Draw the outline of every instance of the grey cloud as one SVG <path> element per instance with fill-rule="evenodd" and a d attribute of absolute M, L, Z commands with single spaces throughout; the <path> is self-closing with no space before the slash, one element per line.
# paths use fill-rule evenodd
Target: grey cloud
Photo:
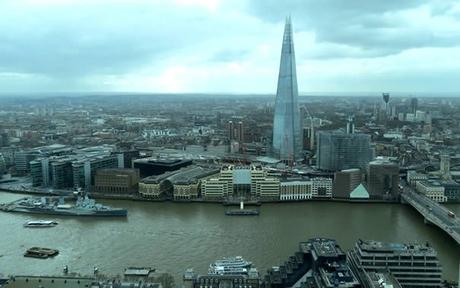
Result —
<path fill-rule="evenodd" d="M 162 11 L 156 11 L 152 5 L 127 5 L 99 6 L 95 5 L 90 7 L 81 6 L 71 7 L 64 6 L 48 10 L 26 9 L 22 11 L 0 11 L 0 71 L 41 74 L 56 77 L 78 77 L 93 73 L 97 74 L 104 73 L 114 74 L 121 73 L 153 63 L 170 55 L 185 46 L 190 45 L 207 37 L 208 33 L 206 28 L 193 30 L 201 25 L 204 19 L 198 15 L 184 15 L 169 11 L 171 18 L 185 20 L 174 22 L 165 17 L 159 17 Z"/>
<path fill-rule="evenodd" d="M 448 36 L 434 34 L 428 29 L 415 30 L 408 27 L 408 24 L 393 16 L 399 11 L 416 8 L 424 4 L 430 5 L 431 13 L 437 13 L 443 15 L 451 8 L 452 1 L 444 1 L 438 5 L 438 1 L 427 1 L 413 0 L 403 1 L 397 0 L 383 1 L 351 0 L 353 1 L 331 0 L 320 1 L 312 0 L 294 0 L 286 1 L 268 0 L 262 1 L 250 0 L 249 11 L 258 17 L 273 22 L 278 22 L 286 15 L 292 14 L 294 26 L 298 30 L 314 31 L 318 42 L 326 42 L 355 47 L 363 53 L 356 53 L 353 57 L 381 56 L 395 54 L 407 49 L 423 47 L 447 47 L 460 44 L 460 35 Z M 321 57 L 328 57 L 322 53 Z M 331 55 L 332 58 L 337 56 Z"/>
<path fill-rule="evenodd" d="M 417 7 L 426 1 L 418 0 L 409 0 L 405 1 L 395 0 L 378 1 L 358 0 L 343 1 L 339 0 L 325 0 L 321 1 L 311 0 L 287 0 L 285 1 L 271 0 L 260 1 L 256 0 L 250 0 L 248 7 L 250 11 L 263 18 L 268 20 L 277 22 L 287 15 L 298 16 L 296 22 L 307 25 L 312 24 L 316 22 L 333 24 L 350 22 L 360 22 L 356 19 L 368 16 L 369 14 L 373 15 L 384 14 L 382 13 Z"/>
<path fill-rule="evenodd" d="M 10 71 L 33 73 L 59 76 L 72 75 L 78 76 L 93 71 L 105 72 L 128 69 L 148 60 L 152 57 L 158 56 L 153 53 L 159 53 L 171 47 L 165 44 L 149 45 L 135 41 L 127 42 L 127 38 L 115 36 L 107 37 L 103 43 L 96 41 L 90 41 L 86 43 L 80 43 L 74 35 L 69 35 L 64 31 L 55 31 L 57 32 L 34 39 L 8 39 L 4 36 L 0 38 L 0 67 L 5 70 Z"/>
<path fill-rule="evenodd" d="M 224 49 L 215 53 L 210 57 L 209 61 L 214 62 L 228 62 L 241 60 L 250 54 L 250 50 L 246 49 Z"/>
<path fill-rule="evenodd" d="M 357 47 L 342 44 L 332 43 L 320 43 L 316 45 L 314 49 L 307 47 L 303 49 L 298 49 L 301 47 L 297 46 L 298 50 L 296 52 L 298 59 L 303 59 L 328 60 L 344 58 L 369 58 L 383 56 L 389 52 L 384 51 L 369 49 L 364 49 Z"/>

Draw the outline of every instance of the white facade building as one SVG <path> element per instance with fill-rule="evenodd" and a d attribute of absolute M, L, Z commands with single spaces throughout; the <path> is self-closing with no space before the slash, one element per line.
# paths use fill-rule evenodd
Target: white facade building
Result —
<path fill-rule="evenodd" d="M 280 200 L 284 201 L 295 200 L 306 200 L 312 198 L 312 181 L 287 181 L 280 183 Z"/>
<path fill-rule="evenodd" d="M 417 181 L 416 184 L 416 189 L 418 192 L 423 194 L 434 201 L 442 203 L 447 201 L 447 197 L 445 195 L 445 188 L 440 182 L 431 180 L 423 180 L 421 181 Z"/>

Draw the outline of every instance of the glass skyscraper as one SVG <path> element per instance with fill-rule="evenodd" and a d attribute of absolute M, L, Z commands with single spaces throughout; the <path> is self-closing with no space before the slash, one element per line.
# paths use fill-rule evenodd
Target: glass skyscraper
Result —
<path fill-rule="evenodd" d="M 302 144 L 299 114 L 298 99 L 298 91 L 296 73 L 295 57 L 291 21 L 289 16 L 286 21 L 283 39 L 279 72 L 277 92 L 275 103 L 275 107 L 273 127 L 273 153 L 275 157 L 283 161 L 294 161 L 300 157 L 302 152 Z"/>
<path fill-rule="evenodd" d="M 365 134 L 350 134 L 337 131 L 320 131 L 317 135 L 317 167 L 322 170 L 331 171 L 338 171 L 346 169 L 360 168 L 364 170 L 373 157 L 373 153 L 370 136 Z"/>

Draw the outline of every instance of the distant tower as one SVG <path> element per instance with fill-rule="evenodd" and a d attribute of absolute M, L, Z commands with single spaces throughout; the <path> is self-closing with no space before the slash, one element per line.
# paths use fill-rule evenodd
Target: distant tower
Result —
<path fill-rule="evenodd" d="M 301 157 L 302 148 L 302 144 L 299 114 L 298 99 L 298 91 L 296 73 L 295 54 L 294 49 L 291 20 L 289 16 L 286 20 L 281 55 L 278 83 L 275 105 L 273 128 L 273 151 L 275 157 L 283 161 L 292 161 Z"/>
<path fill-rule="evenodd" d="M 227 135 L 230 141 L 233 140 L 234 140 L 235 136 L 234 135 L 234 125 L 233 121 L 228 121 L 228 127 L 227 125 L 228 131 Z"/>
<path fill-rule="evenodd" d="M 390 95 L 389 93 L 382 93 L 382 96 L 385 103 L 387 104 L 389 103 Z"/>
<path fill-rule="evenodd" d="M 415 115 L 418 108 L 418 99 L 414 97 L 412 99 L 411 97 L 410 105 L 410 109 L 411 113 L 413 113 Z"/>
<path fill-rule="evenodd" d="M 441 177 L 446 180 L 447 180 L 451 179 L 450 168 L 450 155 L 447 153 L 442 153 L 440 156 L 440 169 Z"/>
<path fill-rule="evenodd" d="M 388 118 L 389 112 L 389 106 L 390 94 L 388 93 L 382 93 L 382 97 L 385 104 L 385 113 Z"/>
<path fill-rule="evenodd" d="M 346 133 L 349 134 L 354 134 L 355 130 L 354 117 L 353 115 L 350 115 L 348 118 L 346 129 Z"/>
<path fill-rule="evenodd" d="M 305 148 L 303 149 L 312 150 L 314 149 L 315 136 L 314 119 L 310 113 L 306 105 L 303 105 L 301 111 L 301 115 L 303 115 L 301 120 L 305 120 L 306 117 L 308 117 L 309 125 L 309 127 L 303 125 L 304 121 L 301 121 L 301 127 L 304 131 L 303 140 L 306 141 L 303 146 Z"/>
<path fill-rule="evenodd" d="M 1 179 L 3 174 L 5 173 L 7 169 L 6 168 L 6 163 L 4 158 L 1 152 L 0 155 L 0 179 Z"/>
<path fill-rule="evenodd" d="M 240 121 L 236 123 L 232 121 L 228 121 L 228 130 L 227 135 L 230 142 L 235 141 L 242 143 L 244 142 L 244 125 L 242 121 Z"/>
<path fill-rule="evenodd" d="M 242 120 L 237 123 L 236 130 L 236 140 L 241 143 L 245 142 L 244 141 L 244 128 Z"/>
<path fill-rule="evenodd" d="M 374 103 L 373 108 L 373 116 L 377 121 L 379 117 L 379 111 L 377 103 Z"/>

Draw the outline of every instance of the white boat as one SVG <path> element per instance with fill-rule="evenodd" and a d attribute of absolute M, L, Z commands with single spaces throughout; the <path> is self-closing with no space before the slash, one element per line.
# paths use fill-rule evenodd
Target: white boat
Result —
<path fill-rule="evenodd" d="M 36 220 L 34 221 L 30 221 L 26 222 L 23 226 L 25 227 L 32 228 L 38 228 L 53 227 L 59 224 L 57 223 L 59 222 L 47 220 Z"/>
<path fill-rule="evenodd" d="M 217 266 L 213 266 L 209 268 L 208 274 L 213 275 L 243 275 L 248 273 L 248 269 L 240 267 L 235 267 Z"/>
<path fill-rule="evenodd" d="M 208 273 L 212 275 L 243 275 L 248 273 L 248 269 L 251 267 L 252 263 L 243 259 L 240 255 L 235 257 L 230 257 L 221 259 L 210 265 Z"/>
<path fill-rule="evenodd" d="M 252 264 L 251 262 L 247 261 L 241 256 L 236 256 L 234 257 L 225 257 L 222 259 L 217 260 L 213 265 L 216 266 L 235 267 L 242 268 L 247 268 L 251 266 Z"/>

